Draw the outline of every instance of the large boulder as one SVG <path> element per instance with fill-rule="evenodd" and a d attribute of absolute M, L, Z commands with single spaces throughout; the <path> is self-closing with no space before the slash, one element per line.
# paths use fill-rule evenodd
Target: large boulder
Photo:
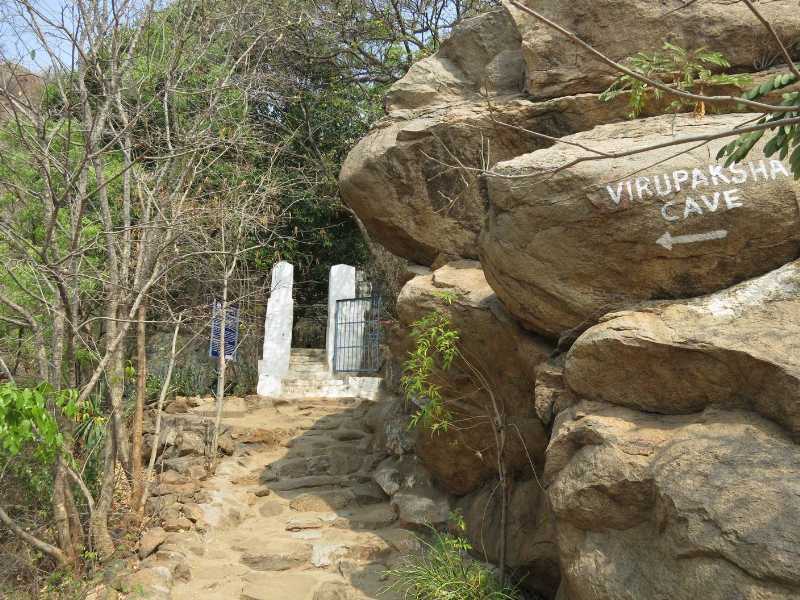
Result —
<path fill-rule="evenodd" d="M 512 320 L 487 283 L 479 264 L 474 261 L 454 261 L 429 274 L 416 277 L 405 285 L 397 302 L 401 335 L 391 342 L 394 356 L 405 356 L 414 343 L 409 334 L 414 322 L 435 310 L 446 313 L 460 336 L 459 347 L 471 363 L 483 373 L 496 399 L 503 407 L 513 425 L 507 451 L 511 470 L 530 469 L 529 455 L 541 464 L 547 434 L 535 411 L 534 389 L 537 366 L 548 358 L 552 348 L 548 343 L 524 330 Z M 449 492 L 462 495 L 477 489 L 482 482 L 496 473 L 495 445 L 490 419 L 493 412 L 490 394 L 470 374 L 470 368 L 462 361 L 456 360 L 449 371 L 435 373 L 436 383 L 441 385 L 443 398 L 454 415 L 455 427 L 441 433 L 418 431 L 416 451 L 440 484 Z M 451 303 L 444 301 L 441 294 L 449 296 Z"/>
<path fill-rule="evenodd" d="M 519 37 L 506 10 L 499 9 L 461 23 L 437 54 L 419 62 L 388 93 L 386 103 L 388 114 L 348 155 L 339 177 L 343 201 L 356 212 L 374 238 L 395 254 L 429 266 L 442 254 L 454 257 L 477 258 L 477 240 L 486 214 L 479 176 L 482 169 L 552 144 L 552 140 L 529 131 L 554 138 L 593 127 L 602 122 L 623 120 L 628 111 L 624 98 L 611 104 L 600 102 L 594 94 L 533 103 L 521 93 L 524 67 L 520 59 Z"/>
<path fill-rule="evenodd" d="M 563 139 L 561 144 L 499 164 L 498 175 L 488 179 L 489 215 L 481 237 L 481 260 L 490 284 L 511 312 L 529 328 L 553 336 L 591 323 L 606 313 L 644 300 L 689 297 L 714 292 L 776 268 L 795 258 L 800 250 L 800 227 L 798 211 L 800 187 L 782 161 L 764 159 L 762 144 L 756 147 L 746 163 L 723 169 L 713 158 L 725 140 L 669 146 L 620 159 L 587 160 L 594 152 L 615 153 L 670 142 L 681 137 L 721 133 L 749 121 L 753 116 L 727 115 L 698 120 L 687 116 L 656 117 L 623 124 L 606 125 Z"/>
<path fill-rule="evenodd" d="M 404 78 L 391 87 L 385 99 L 385 105 L 388 112 L 424 108 L 445 104 L 450 104 L 489 93 L 518 93 L 523 89 L 525 65 L 522 56 L 521 37 L 508 11 L 501 7 L 462 21 L 449 38 L 445 40 L 437 53 L 414 64 Z"/>
<path fill-rule="evenodd" d="M 669 598 L 673 600 L 788 599 L 800 597 L 800 528 L 800 448 L 777 427 L 750 412 L 709 410 L 690 416 L 653 415 L 603 403 L 584 402 L 561 413 L 548 450 L 546 473 L 548 492 L 556 517 L 563 582 L 562 597 L 572 600 Z"/>
<path fill-rule="evenodd" d="M 610 102 L 600 102 L 597 92 L 603 89 L 592 70 L 587 76 L 594 93 L 560 94 L 539 102 L 522 93 L 526 69 L 522 56 L 521 30 L 532 36 L 529 18 L 521 18 L 515 8 L 517 23 L 503 7 L 462 22 L 437 53 L 416 63 L 402 80 L 393 85 L 386 97 L 387 117 L 349 153 L 341 171 L 340 188 L 344 202 L 357 213 L 373 237 L 395 254 L 429 266 L 441 255 L 477 259 L 477 241 L 485 216 L 484 185 L 478 175 L 500 163 L 551 145 L 555 139 L 605 123 L 624 121 L 629 113 L 626 96 Z M 647 103 L 644 116 L 671 112 L 669 99 Z M 544 53 L 538 60 L 573 60 L 574 51 L 560 58 Z M 767 72 L 754 75 L 754 86 L 776 74 Z M 717 89 L 718 94 L 739 95 L 738 88 Z M 734 104 L 716 107 L 727 112 L 738 110 Z M 550 70 L 533 73 L 532 77 L 550 77 Z M 631 45 L 640 43 L 626 33 Z"/>
<path fill-rule="evenodd" d="M 649 0 L 575 0 L 568 2 L 553 0 L 522 0 L 522 4 L 529 6 L 572 32 L 612 59 L 619 61 L 639 52 L 659 50 L 668 41 L 689 50 L 704 48 L 723 51 L 735 69 L 747 71 L 768 66 L 781 52 L 772 37 L 743 2 L 726 3 L 678 0 L 653 1 Z M 617 74 L 587 51 L 574 45 L 568 38 L 505 1 L 516 23 L 527 68 L 527 89 L 534 98 L 545 98 L 600 91 L 607 87 Z M 783 41 L 796 40 L 800 34 L 800 14 L 795 0 L 778 0 L 758 4 L 759 11 L 772 23 Z"/>
<path fill-rule="evenodd" d="M 579 395 L 650 412 L 671 414 L 692 413 L 711 405 L 748 408 L 778 423 L 800 437 L 800 261 L 795 261 L 777 270 L 724 291 L 705 297 L 677 303 L 660 303 L 642 310 L 611 314 L 580 337 L 567 355 L 565 377 L 569 386 Z"/>

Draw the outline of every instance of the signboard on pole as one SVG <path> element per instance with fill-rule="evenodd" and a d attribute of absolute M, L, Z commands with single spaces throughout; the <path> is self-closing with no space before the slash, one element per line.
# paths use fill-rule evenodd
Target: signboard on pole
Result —
<path fill-rule="evenodd" d="M 240 318 L 239 307 L 235 305 L 231 305 L 227 307 L 227 315 L 225 319 L 225 359 L 228 361 L 235 361 L 238 344 L 239 324 Z M 209 350 L 209 356 L 213 358 L 219 358 L 220 335 L 222 323 L 222 302 L 216 300 L 213 305 L 211 328 L 211 336 Z"/>

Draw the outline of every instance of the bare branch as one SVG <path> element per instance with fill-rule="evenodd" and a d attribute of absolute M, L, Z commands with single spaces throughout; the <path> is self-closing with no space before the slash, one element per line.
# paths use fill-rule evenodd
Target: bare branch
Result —
<path fill-rule="evenodd" d="M 786 61 L 787 66 L 795 77 L 800 81 L 800 72 L 794 62 L 787 48 L 772 24 L 764 17 L 751 0 L 742 0 L 758 19 L 767 29 L 778 45 Z"/>

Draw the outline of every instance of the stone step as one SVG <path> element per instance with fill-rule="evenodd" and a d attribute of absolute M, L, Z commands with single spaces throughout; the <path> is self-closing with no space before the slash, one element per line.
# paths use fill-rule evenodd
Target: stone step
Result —
<path fill-rule="evenodd" d="M 385 502 L 373 504 L 365 507 L 361 507 L 350 510 L 342 510 L 338 512 L 339 516 L 336 519 L 333 524 L 335 528 L 359 531 L 384 529 L 392 525 L 398 518 L 397 514 L 392 506 Z"/>
<path fill-rule="evenodd" d="M 349 483 L 347 479 L 340 476 L 314 475 L 316 476 L 307 476 L 290 479 L 285 479 L 278 481 L 268 482 L 266 486 L 277 492 L 284 491 L 299 490 L 309 488 L 345 486 Z"/>
<path fill-rule="evenodd" d="M 365 466 L 371 466 L 375 460 L 374 455 L 369 454 L 352 447 L 329 448 L 327 452 L 309 456 L 302 456 L 280 459 L 268 465 L 261 476 L 261 482 L 275 481 L 310 476 L 322 476 L 327 475 L 344 477 L 357 473 Z"/>
<path fill-rule="evenodd" d="M 328 372 L 327 364 L 323 362 L 312 362 L 290 362 L 289 367 L 289 371 L 308 372 Z"/>
<path fill-rule="evenodd" d="M 329 377 L 316 379 L 308 378 L 287 378 L 282 380 L 283 389 L 287 389 L 288 387 L 307 388 L 328 388 L 326 387 L 341 388 L 345 387 L 349 384 L 345 380 L 332 378 Z"/>
<path fill-rule="evenodd" d="M 304 384 L 315 385 L 337 384 L 344 385 L 347 383 L 345 380 L 331 376 L 327 371 L 323 372 L 308 373 L 292 371 L 289 371 L 286 376 L 282 381 L 284 385 L 300 385 Z"/>
<path fill-rule="evenodd" d="M 327 371 L 329 367 L 325 361 L 299 360 L 290 360 L 289 365 L 288 364 L 289 369 L 317 369 Z"/>
<path fill-rule="evenodd" d="M 324 362 L 327 360 L 327 355 L 324 350 L 323 351 L 305 352 L 301 352 L 293 351 L 290 355 L 290 359 L 299 360 L 314 360 Z"/>

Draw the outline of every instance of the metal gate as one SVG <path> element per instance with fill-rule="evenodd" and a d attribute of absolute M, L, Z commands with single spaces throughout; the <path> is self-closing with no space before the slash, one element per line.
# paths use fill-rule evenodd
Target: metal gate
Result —
<path fill-rule="evenodd" d="M 380 324 L 381 304 L 380 296 L 374 293 L 372 296 L 338 300 L 336 305 L 333 367 L 335 373 L 374 373 L 380 369 L 380 356 L 381 328 Z"/>

